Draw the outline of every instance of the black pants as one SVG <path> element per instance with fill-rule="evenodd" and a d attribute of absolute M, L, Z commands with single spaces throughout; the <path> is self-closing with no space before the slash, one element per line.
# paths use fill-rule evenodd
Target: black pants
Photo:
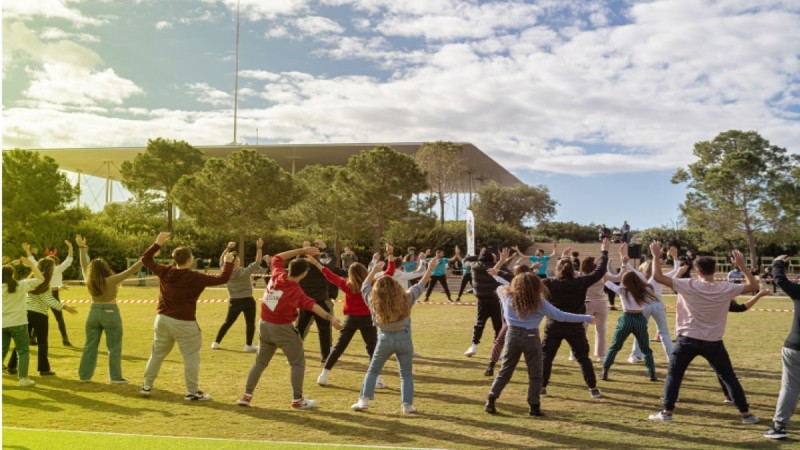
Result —
<path fill-rule="evenodd" d="M 431 277 L 426 295 L 426 300 L 428 300 L 433 290 L 437 281 L 441 284 L 449 301 L 451 298 L 451 294 L 447 283 L 447 279 L 446 275 L 436 275 Z"/>
<path fill-rule="evenodd" d="M 528 389 L 527 400 L 530 406 L 540 404 L 540 392 L 542 384 L 542 346 L 538 334 L 538 329 L 527 329 L 513 326 L 508 329 L 500 370 L 490 389 L 489 395 L 494 398 L 499 398 L 503 390 L 511 379 L 521 356 L 524 356 L 528 374 Z"/>
<path fill-rule="evenodd" d="M 244 312 L 246 329 L 246 343 L 248 346 L 252 345 L 255 331 L 256 303 L 253 297 L 230 299 L 227 315 L 225 321 L 218 332 L 215 342 L 220 343 L 229 329 L 235 322 L 240 314 Z"/>
<path fill-rule="evenodd" d="M 318 316 L 311 311 L 301 310 L 298 319 L 296 327 L 304 340 L 311 326 L 312 316 L 318 328 L 321 356 L 323 361 L 327 360 L 331 352 L 332 334 L 331 324 L 326 318 Z M 318 305 L 328 312 L 331 312 L 331 308 L 327 302 L 316 301 Z"/>
<path fill-rule="evenodd" d="M 607 295 L 609 304 L 613 307 L 614 305 L 616 294 L 615 292 L 611 290 L 604 286 L 604 290 Z"/>
<path fill-rule="evenodd" d="M 468 274 L 463 275 L 461 283 L 459 292 L 457 296 L 457 299 L 461 297 L 468 283 L 474 288 L 474 284 L 472 282 L 472 278 L 471 273 L 466 273 Z"/>
<path fill-rule="evenodd" d="M 69 340 L 66 326 L 64 318 L 63 311 L 52 308 L 50 308 L 56 321 L 57 321 L 59 330 L 62 337 L 62 341 L 66 344 Z M 51 292 L 55 299 L 60 300 L 59 290 L 52 290 Z M 31 338 L 35 338 L 38 336 L 35 331 L 31 331 Z"/>
<path fill-rule="evenodd" d="M 360 331 L 362 337 L 366 345 L 367 354 L 372 358 L 377 342 L 377 330 L 372 321 L 371 315 L 361 316 L 356 316 L 346 315 L 343 326 L 338 339 L 325 363 L 325 369 L 332 369 L 349 344 L 356 332 Z"/>
<path fill-rule="evenodd" d="M 496 296 L 487 297 L 482 296 L 478 297 L 477 310 L 477 319 L 473 329 L 472 343 L 476 345 L 479 344 L 487 321 L 491 317 L 493 327 L 495 332 L 494 336 L 495 340 L 502 326 L 502 312 L 500 303 Z"/>
<path fill-rule="evenodd" d="M 744 390 L 734 372 L 729 355 L 722 341 L 706 341 L 683 336 L 679 336 L 673 352 L 673 357 L 670 361 L 665 384 L 663 408 L 672 412 L 678 397 L 680 388 L 686 369 L 695 357 L 700 356 L 706 359 L 722 381 L 726 391 L 731 397 L 738 410 L 743 413 L 749 411 L 749 407 Z"/>
<path fill-rule="evenodd" d="M 552 369 L 552 363 L 561 344 L 562 340 L 566 340 L 581 368 L 584 380 L 588 388 L 592 389 L 596 387 L 596 377 L 591 359 L 589 357 L 589 345 L 586 335 L 584 325 L 579 323 L 565 323 L 552 321 L 548 321 L 547 325 L 544 332 L 544 337 L 542 345 L 543 349 L 543 386 L 547 386 L 549 381 Z"/>
<path fill-rule="evenodd" d="M 38 338 L 37 350 L 37 370 L 40 372 L 46 372 L 51 371 L 48 356 L 48 338 L 49 316 L 46 314 L 42 314 L 35 312 L 27 311 L 28 323 L 29 332 L 34 332 Z M 16 351 L 12 351 L 8 366 L 11 369 L 16 369 L 18 364 Z"/>

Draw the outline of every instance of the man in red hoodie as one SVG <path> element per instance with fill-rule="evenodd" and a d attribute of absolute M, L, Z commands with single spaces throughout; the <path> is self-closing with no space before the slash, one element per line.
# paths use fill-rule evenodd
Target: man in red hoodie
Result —
<path fill-rule="evenodd" d="M 196 310 L 198 297 L 207 286 L 221 285 L 227 283 L 232 273 L 234 255 L 226 251 L 223 255 L 224 264 L 222 272 L 218 275 L 209 275 L 191 270 L 193 259 L 192 251 L 187 247 L 181 246 L 173 249 L 172 256 L 176 266 L 165 265 L 156 263 L 153 258 L 170 238 L 170 232 L 160 232 L 154 244 L 142 255 L 142 263 L 159 278 L 160 291 L 154 327 L 154 339 L 150 357 L 146 366 L 143 385 L 140 391 L 141 396 L 149 397 L 155 380 L 159 373 L 162 362 L 171 351 L 176 341 L 184 360 L 184 373 L 187 392 L 184 398 L 188 401 L 204 401 L 211 400 L 211 395 L 198 389 L 198 379 L 200 363 L 200 350 L 202 346 L 202 334 L 196 319 Z"/>

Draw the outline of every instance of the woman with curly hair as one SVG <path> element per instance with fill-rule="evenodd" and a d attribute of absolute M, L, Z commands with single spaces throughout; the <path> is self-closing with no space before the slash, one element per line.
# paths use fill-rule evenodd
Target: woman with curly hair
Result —
<path fill-rule="evenodd" d="M 359 411 L 368 409 L 368 401 L 374 398 L 375 387 L 382 368 L 390 356 L 396 355 L 399 366 L 401 385 L 402 412 L 408 414 L 417 411 L 413 405 L 414 390 L 413 373 L 413 346 L 410 327 L 410 313 L 412 307 L 422 293 L 436 265 L 429 264 L 425 273 L 417 284 L 406 290 L 395 280 L 389 276 L 383 276 L 375 280 L 376 273 L 383 268 L 383 262 L 378 262 L 369 273 L 361 288 L 362 297 L 368 302 L 374 323 L 378 329 L 378 338 L 375 350 L 362 386 L 358 401 L 352 405 L 352 409 Z"/>
<path fill-rule="evenodd" d="M 89 259 L 87 240 L 80 235 L 76 235 L 75 239 L 79 249 L 79 256 L 80 264 L 88 290 L 92 298 L 92 303 L 85 325 L 86 339 L 82 354 L 78 371 L 79 379 L 83 382 L 89 382 L 93 376 L 97 363 L 98 349 L 102 333 L 105 331 L 109 358 L 109 376 L 111 384 L 127 384 L 128 380 L 122 376 L 121 361 L 122 339 L 123 333 L 121 316 L 116 301 L 119 285 L 126 279 L 138 272 L 142 265 L 141 259 L 124 271 L 118 274 L 114 273 L 106 261 L 102 258 Z"/>
<path fill-rule="evenodd" d="M 521 356 L 524 355 L 529 377 L 528 394 L 529 416 L 541 416 L 540 399 L 540 391 L 542 383 L 542 347 L 538 330 L 539 325 L 544 317 L 564 322 L 579 322 L 593 323 L 593 317 L 588 315 L 566 313 L 554 307 L 545 299 L 549 294 L 540 277 L 533 273 L 529 272 L 516 275 L 508 288 L 501 286 L 497 290 L 508 326 L 501 367 L 491 387 L 484 410 L 491 414 L 497 413 L 495 403 L 510 380 Z"/>

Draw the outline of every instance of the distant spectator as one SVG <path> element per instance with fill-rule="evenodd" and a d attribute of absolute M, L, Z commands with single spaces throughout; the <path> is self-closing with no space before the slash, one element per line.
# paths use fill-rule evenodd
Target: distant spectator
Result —
<path fill-rule="evenodd" d="M 573 268 L 576 272 L 581 270 L 580 269 L 581 261 L 579 257 L 580 256 L 579 252 L 575 251 L 571 252 Z"/>
<path fill-rule="evenodd" d="M 603 239 L 607 238 L 611 239 L 611 232 L 609 228 L 607 228 L 605 224 L 603 224 L 599 226 L 598 231 L 598 237 L 600 241 L 603 241 Z"/>
<path fill-rule="evenodd" d="M 727 276 L 727 278 L 728 282 L 736 284 L 742 284 L 742 283 L 744 279 L 744 272 L 740 271 L 738 267 L 734 267 L 734 269 L 729 272 Z"/>
<path fill-rule="evenodd" d="M 358 261 L 358 258 L 354 251 L 349 247 L 345 247 L 344 251 L 341 255 L 341 265 L 342 269 L 347 270 L 353 263 Z"/>
<path fill-rule="evenodd" d="M 772 291 L 773 295 L 777 293 L 777 285 L 774 281 L 771 271 L 770 267 L 766 266 L 763 273 L 761 273 L 760 277 L 760 281 L 765 284 L 772 287 Z"/>
<path fill-rule="evenodd" d="M 624 243 L 629 243 L 630 241 L 630 227 L 627 221 L 626 219 L 620 229 L 621 235 L 621 242 Z"/>

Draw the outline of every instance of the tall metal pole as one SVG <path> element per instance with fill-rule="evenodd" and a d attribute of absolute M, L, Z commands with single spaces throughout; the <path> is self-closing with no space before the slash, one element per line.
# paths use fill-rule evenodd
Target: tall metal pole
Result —
<path fill-rule="evenodd" d="M 79 168 L 79 170 L 77 170 L 77 208 L 80 208 L 81 200 L 81 192 L 82 194 L 81 187 L 81 176 L 82 172 Z"/>
<path fill-rule="evenodd" d="M 235 78 L 234 101 L 234 116 L 233 139 L 233 145 L 236 145 L 238 143 L 237 138 L 237 130 L 238 108 L 238 83 L 239 61 L 239 45 L 240 23 L 239 1 L 237 0 L 237 11 L 236 34 L 236 45 Z"/>

